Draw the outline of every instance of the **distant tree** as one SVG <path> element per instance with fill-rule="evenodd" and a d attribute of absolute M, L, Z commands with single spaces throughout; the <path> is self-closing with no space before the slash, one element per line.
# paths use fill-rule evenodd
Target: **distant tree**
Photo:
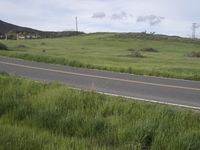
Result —
<path fill-rule="evenodd" d="M 12 32 L 8 32 L 7 34 L 7 38 L 13 40 L 17 40 L 17 33 Z"/>

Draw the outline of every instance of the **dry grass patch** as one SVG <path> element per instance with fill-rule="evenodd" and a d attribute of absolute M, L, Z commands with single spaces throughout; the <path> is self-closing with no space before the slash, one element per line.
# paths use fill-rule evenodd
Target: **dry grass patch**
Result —
<path fill-rule="evenodd" d="M 188 56 L 191 57 L 196 57 L 200 58 L 200 51 L 198 51 L 194 52 L 196 51 L 189 53 Z"/>
<path fill-rule="evenodd" d="M 153 48 L 144 48 L 142 49 L 141 50 L 141 51 L 146 52 L 157 52 L 159 51 Z"/>
<path fill-rule="evenodd" d="M 17 45 L 16 48 L 26 48 L 26 46 L 24 45 Z"/>

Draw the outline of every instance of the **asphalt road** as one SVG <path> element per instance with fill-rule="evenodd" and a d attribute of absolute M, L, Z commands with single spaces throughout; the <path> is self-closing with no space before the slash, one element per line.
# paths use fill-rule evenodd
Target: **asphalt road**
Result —
<path fill-rule="evenodd" d="M 50 64 L 41 63 L 5 57 L 0 57 L 0 72 L 6 72 L 11 73 L 31 79 L 39 81 L 43 81 L 47 82 L 54 81 L 67 85 L 71 87 L 76 88 L 87 90 L 93 90 L 104 93 L 122 96 L 134 98 L 140 100 L 150 101 L 152 102 L 165 103 L 173 105 L 179 105 L 185 107 L 189 107 L 196 109 L 200 109 L 200 81 L 192 81 L 172 79 L 162 78 L 156 77 L 142 76 L 126 74 L 104 71 L 81 68 Z"/>

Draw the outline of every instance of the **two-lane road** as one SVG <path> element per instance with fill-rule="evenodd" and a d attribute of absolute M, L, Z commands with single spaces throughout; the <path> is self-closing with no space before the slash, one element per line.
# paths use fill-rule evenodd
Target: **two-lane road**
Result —
<path fill-rule="evenodd" d="M 200 109 L 200 81 L 192 81 L 171 79 L 155 77 L 132 75 L 105 71 L 95 70 L 65 66 L 41 63 L 11 58 L 3 57 L 0 56 L 0 72 L 4 71 L 10 73 L 14 73 L 20 76 L 40 81 L 54 81 L 69 85 L 69 86 L 86 90 L 94 90 L 100 92 L 128 97 L 136 98 L 140 100 L 145 100 L 155 102 L 172 104 L 173 105 L 181 105 L 193 108 Z"/>

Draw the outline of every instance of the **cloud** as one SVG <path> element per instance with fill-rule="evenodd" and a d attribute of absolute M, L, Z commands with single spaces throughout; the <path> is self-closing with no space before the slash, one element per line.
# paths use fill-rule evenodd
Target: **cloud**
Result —
<path fill-rule="evenodd" d="M 44 30 L 61 31 L 65 29 L 70 29 L 74 28 L 75 24 L 75 17 L 78 16 L 79 25 L 79 29 L 86 32 L 92 32 L 105 31 L 136 32 L 140 32 L 145 30 L 150 31 L 155 31 L 156 33 L 165 34 L 178 35 L 185 36 L 191 34 L 191 27 L 193 22 L 200 23 L 200 17 L 196 14 L 200 14 L 199 4 L 200 2 L 199 0 L 192 0 L 192 6 L 191 1 L 185 0 L 169 0 L 165 1 L 159 0 L 127 0 L 122 2 L 122 0 L 0 0 L 0 19 L 11 23 L 23 26 L 27 26 L 33 28 Z M 150 17 L 155 19 L 143 19 L 148 17 L 144 17 L 153 14 L 154 14 L 154 17 Z M 165 16 L 166 19 L 163 20 L 162 17 L 155 17 L 156 13 L 160 16 Z M 151 25 L 155 25 L 160 23 L 160 25 L 153 29 Z M 102 15 L 98 12 L 105 12 L 107 16 Z M 200 38 L 200 27 L 197 33 Z M 139 26 L 136 20 L 137 20 L 142 23 Z M 132 17 L 130 13 L 133 13 Z"/>
<path fill-rule="evenodd" d="M 146 16 L 140 16 L 137 18 L 137 22 L 147 22 L 152 26 L 156 25 L 161 23 L 164 18 L 165 17 L 162 17 L 154 15 L 150 15 Z"/>
<path fill-rule="evenodd" d="M 102 19 L 106 17 L 106 14 L 103 12 L 97 12 L 93 14 L 92 18 L 98 19 Z"/>
<path fill-rule="evenodd" d="M 116 13 L 112 14 L 111 19 L 115 20 L 119 20 L 126 19 L 128 16 L 126 12 L 122 11 L 121 13 Z"/>

